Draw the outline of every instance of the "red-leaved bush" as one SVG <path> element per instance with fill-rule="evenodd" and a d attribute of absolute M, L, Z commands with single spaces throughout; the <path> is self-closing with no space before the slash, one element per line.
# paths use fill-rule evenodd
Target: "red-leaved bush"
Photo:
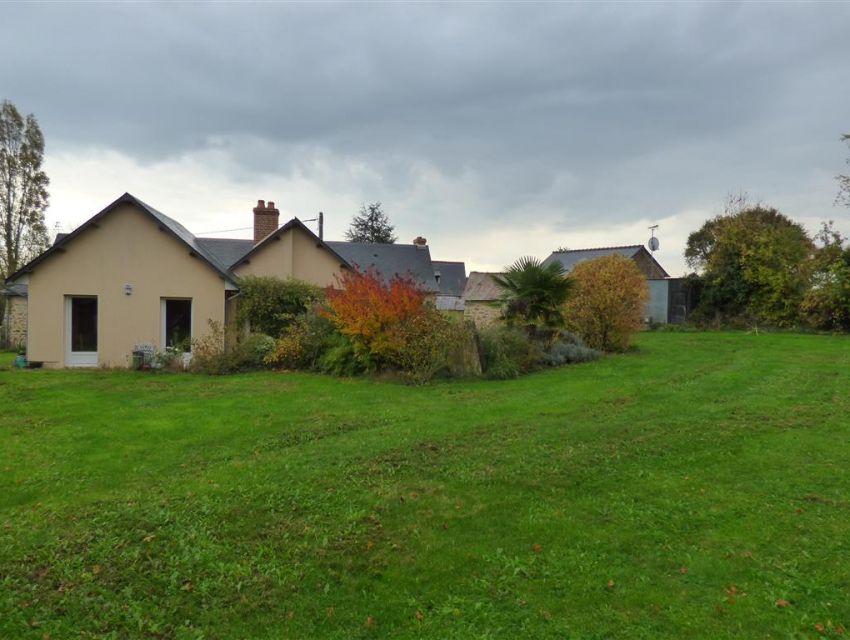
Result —
<path fill-rule="evenodd" d="M 361 355 L 369 357 L 376 366 L 395 362 L 407 347 L 408 325 L 417 317 L 426 314 L 425 295 L 411 279 L 396 277 L 386 283 L 373 268 L 364 273 L 353 270 L 344 271 L 338 279 L 338 288 L 329 287 L 326 291 L 327 306 L 322 312 L 334 325 L 340 333 L 347 337 Z"/>

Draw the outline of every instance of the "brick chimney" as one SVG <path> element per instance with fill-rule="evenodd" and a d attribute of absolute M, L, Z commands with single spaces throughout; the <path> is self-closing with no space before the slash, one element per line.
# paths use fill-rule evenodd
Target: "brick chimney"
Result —
<path fill-rule="evenodd" d="M 421 236 L 417 236 L 413 241 L 413 244 L 418 248 L 424 248 L 427 244 L 427 239 Z"/>
<path fill-rule="evenodd" d="M 274 206 L 274 202 L 270 201 L 266 204 L 264 200 L 258 200 L 257 206 L 253 209 L 254 217 L 254 243 L 256 244 L 273 232 L 279 227 L 279 210 Z"/>

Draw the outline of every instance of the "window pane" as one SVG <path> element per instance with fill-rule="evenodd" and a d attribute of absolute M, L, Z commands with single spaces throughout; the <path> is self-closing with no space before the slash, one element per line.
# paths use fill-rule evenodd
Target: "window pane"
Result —
<path fill-rule="evenodd" d="M 165 317 L 166 330 L 165 334 L 166 338 L 166 346 L 171 347 L 179 346 L 188 351 L 190 350 L 191 328 L 191 300 L 166 300 L 166 310 Z"/>
<path fill-rule="evenodd" d="M 72 298 L 71 305 L 71 352 L 97 352 L 97 298 Z"/>

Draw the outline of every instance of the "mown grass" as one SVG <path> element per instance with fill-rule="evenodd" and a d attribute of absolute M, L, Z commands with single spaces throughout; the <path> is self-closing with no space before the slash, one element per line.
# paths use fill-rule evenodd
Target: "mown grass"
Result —
<path fill-rule="evenodd" d="M 756 638 L 838 636 L 850 622 L 850 394 L 850 341 L 840 337 L 722 333 L 644 333 L 634 353 L 503 382 L 448 383 L 417 387 L 295 374 L 258 373 L 224 378 L 108 371 L 1 371 L 0 380 L 0 638 Z"/>

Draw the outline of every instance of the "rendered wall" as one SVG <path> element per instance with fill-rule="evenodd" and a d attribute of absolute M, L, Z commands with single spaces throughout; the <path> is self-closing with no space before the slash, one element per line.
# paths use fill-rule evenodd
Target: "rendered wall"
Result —
<path fill-rule="evenodd" d="M 29 278 L 29 314 L 28 357 L 30 361 L 44 362 L 46 366 L 65 366 L 65 296 L 73 295 L 98 296 L 98 364 L 102 366 L 125 366 L 130 364 L 132 347 L 138 343 L 150 343 L 161 349 L 161 297 L 192 298 L 192 331 L 195 338 L 208 333 L 208 320 L 224 322 L 225 283 L 221 276 L 200 258 L 190 256 L 190 249 L 167 232 L 160 230 L 156 222 L 130 203 L 118 207 L 99 222 L 97 228 L 90 228 L 71 241 L 63 252 L 57 252 L 35 267 Z M 124 294 L 125 283 L 133 286 L 131 295 Z"/>

